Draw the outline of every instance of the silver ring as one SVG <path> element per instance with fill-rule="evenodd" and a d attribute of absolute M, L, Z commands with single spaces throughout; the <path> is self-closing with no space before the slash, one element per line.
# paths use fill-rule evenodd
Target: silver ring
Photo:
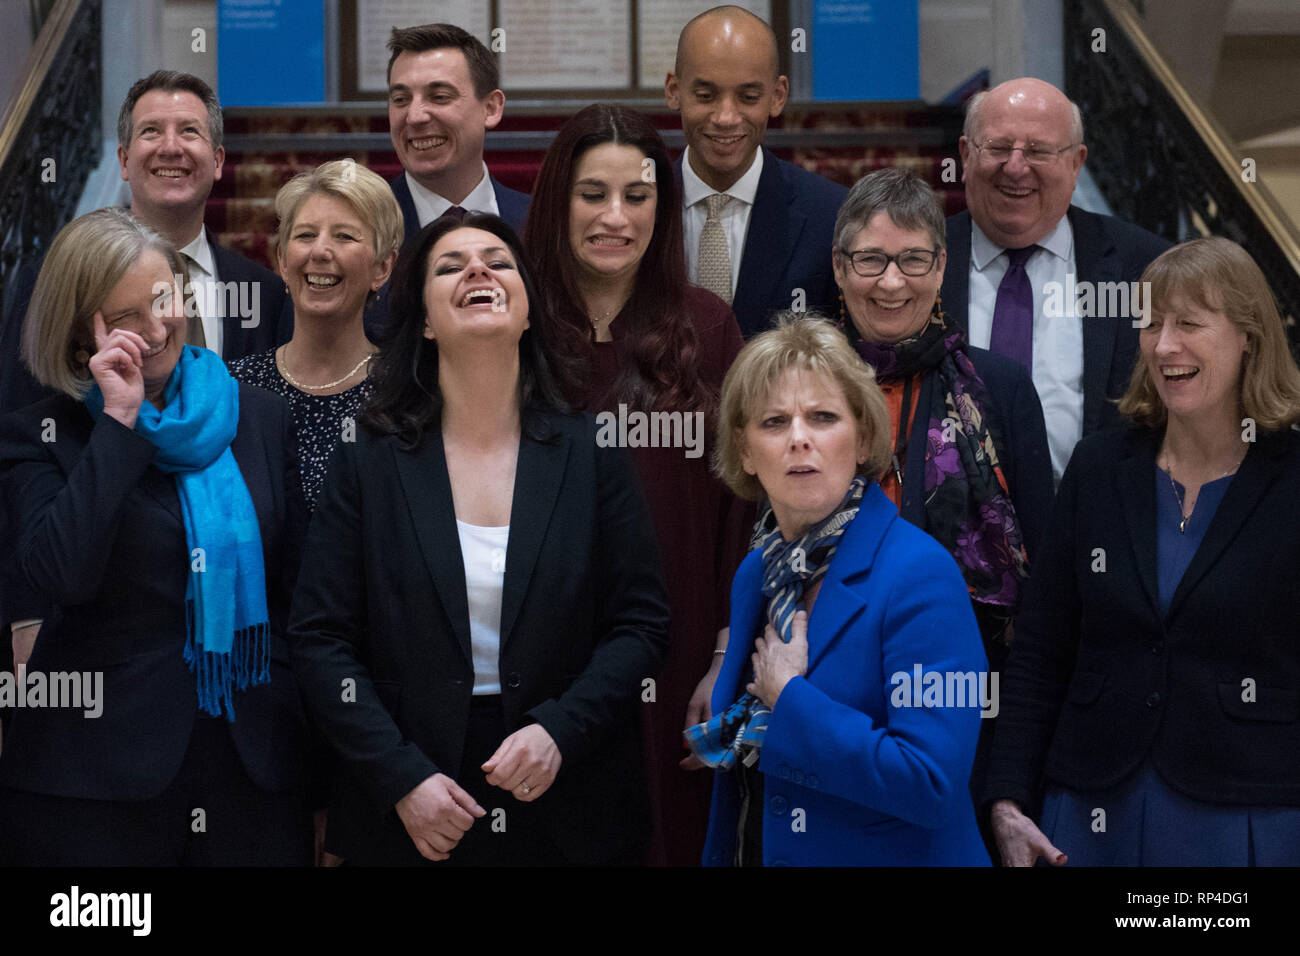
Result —
<path fill-rule="evenodd" d="M 531 793 L 531 788 L 526 783 L 522 783 L 521 785 L 525 795 Z"/>

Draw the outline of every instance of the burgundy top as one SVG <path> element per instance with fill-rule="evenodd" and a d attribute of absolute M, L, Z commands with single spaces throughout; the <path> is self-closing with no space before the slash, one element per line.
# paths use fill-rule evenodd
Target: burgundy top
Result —
<path fill-rule="evenodd" d="M 713 774 L 707 770 L 683 771 L 677 764 L 686 754 L 681 734 L 690 697 L 712 662 L 717 632 L 728 624 L 731 581 L 746 551 L 755 509 L 754 504 L 737 500 L 709 470 L 714 445 L 713 421 L 708 418 L 703 438 L 703 454 L 688 459 L 683 448 L 632 447 L 630 451 L 650 506 L 665 568 L 672 618 L 669 653 L 656 685 L 655 701 L 641 704 L 646 776 L 651 800 L 653 825 L 648 861 L 652 865 L 699 866 L 703 849 Z M 701 379 L 719 394 L 724 375 L 744 343 L 732 310 L 714 293 L 692 286 L 687 293 L 687 310 L 696 328 Z M 620 369 L 616 342 L 595 343 L 594 387 L 587 411 L 618 413 L 618 402 L 611 393 Z M 617 317 L 609 328 L 617 340 Z"/>

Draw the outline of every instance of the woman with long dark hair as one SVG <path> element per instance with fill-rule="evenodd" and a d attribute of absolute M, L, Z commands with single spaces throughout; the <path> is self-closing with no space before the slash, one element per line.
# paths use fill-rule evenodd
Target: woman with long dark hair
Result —
<path fill-rule="evenodd" d="M 345 771 L 335 783 L 325 846 L 351 864 L 402 865 L 438 860 L 477 865 L 636 862 L 642 853 L 645 815 L 635 736 L 635 707 L 645 680 L 657 674 L 666 642 L 667 610 L 650 520 L 624 451 L 599 446 L 592 417 L 569 413 L 552 374 L 550 321 L 533 288 L 517 236 L 496 216 L 470 213 L 462 223 L 448 216 L 431 223 L 399 260 L 392 287 L 389 335 L 374 368 L 375 390 L 354 442 L 343 442 L 331 463 L 311 528 L 290 627 L 303 694 Z"/>
<path fill-rule="evenodd" d="M 670 557 L 666 570 L 673 624 L 666 664 L 653 694 L 643 695 L 642 724 L 654 826 L 648 862 L 660 865 L 698 865 L 708 820 L 709 780 L 683 771 L 699 765 L 683 757 L 682 728 L 707 718 L 709 696 L 726 647 L 729 582 L 744 553 L 752 512 L 711 475 L 704 435 L 711 435 L 722 378 L 744 342 L 731 309 L 714 294 L 691 285 L 686 276 L 679 191 L 663 140 L 645 116 L 621 105 L 595 104 L 578 113 L 559 130 L 539 173 L 525 236 L 548 312 L 556 318 L 556 353 L 565 363 L 558 371 L 570 402 L 596 413 L 605 426 L 600 438 L 629 446 L 652 511 L 661 551 Z"/>

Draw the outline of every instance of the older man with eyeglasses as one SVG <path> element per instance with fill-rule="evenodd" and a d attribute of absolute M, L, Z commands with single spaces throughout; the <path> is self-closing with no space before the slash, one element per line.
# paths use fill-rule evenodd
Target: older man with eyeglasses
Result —
<path fill-rule="evenodd" d="M 1060 91 L 1042 80 L 1020 77 L 972 98 L 959 144 L 968 210 L 948 219 L 949 263 L 941 291 L 946 313 L 966 332 L 970 344 L 1011 358 L 1028 368 L 1043 405 L 1055 478 L 1059 481 L 1077 441 L 1084 435 L 1120 421 L 1111 400 L 1124 394 L 1136 355 L 1138 311 L 1131 291 L 1146 265 L 1170 245 L 1166 240 L 1114 217 L 1095 215 L 1071 205 L 1073 191 L 1087 154 L 1079 108 Z"/>

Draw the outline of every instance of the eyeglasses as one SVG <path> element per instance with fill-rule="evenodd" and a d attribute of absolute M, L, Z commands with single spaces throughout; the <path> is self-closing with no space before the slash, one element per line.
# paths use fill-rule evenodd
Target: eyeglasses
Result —
<path fill-rule="evenodd" d="M 1044 166 L 1054 164 L 1061 154 L 1069 150 L 1077 148 L 1079 144 L 1071 144 L 1057 149 L 1033 143 L 1021 147 L 1002 142 L 972 143 L 986 159 L 999 164 L 1010 160 L 1012 154 L 1019 149 L 1028 164 L 1035 166 Z"/>
<path fill-rule="evenodd" d="M 932 270 L 937 258 L 938 250 L 906 250 L 896 255 L 887 255 L 883 253 L 867 250 L 852 251 L 842 248 L 841 252 L 851 263 L 854 271 L 861 277 L 878 277 L 884 273 L 891 262 L 897 263 L 899 269 L 905 276 L 916 277 L 924 276 Z"/>

